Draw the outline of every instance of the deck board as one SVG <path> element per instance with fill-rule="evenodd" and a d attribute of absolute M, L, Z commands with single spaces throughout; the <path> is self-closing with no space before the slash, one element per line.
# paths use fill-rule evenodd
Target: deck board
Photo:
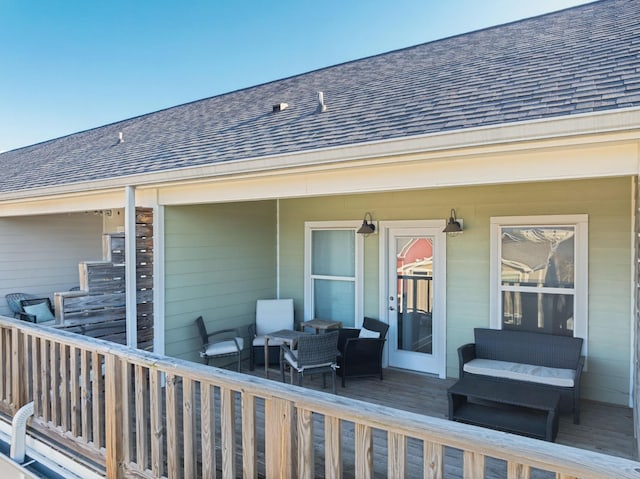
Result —
<path fill-rule="evenodd" d="M 377 378 L 356 378 L 348 380 L 345 388 L 337 386 L 338 395 L 434 417 L 447 418 L 448 406 L 446 390 L 456 379 L 441 380 L 431 376 L 390 368 L 386 368 L 382 382 Z M 581 411 L 581 424 L 575 425 L 571 414 L 564 414 L 560 416 L 558 435 L 555 442 L 561 444 L 633 460 L 637 460 L 633 430 L 633 410 L 627 407 L 586 400 L 582 400 Z M 322 381 L 320 376 L 304 380 L 303 386 L 322 391 Z M 247 367 L 242 372 L 262 377 L 265 371 L 261 368 L 250 372 Z M 269 376 L 273 380 L 279 380 L 279 374 L 272 371 Z M 330 387 L 325 390 L 330 393 Z"/>
<path fill-rule="evenodd" d="M 440 380 L 432 376 L 394 369 L 385 369 L 382 382 L 377 378 L 363 378 L 348 380 L 346 389 L 337 385 L 337 395 L 439 418 L 447 418 L 448 406 L 446 390 L 456 379 Z M 635 460 L 632 412 L 630 408 L 584 400 L 582 404 L 581 425 L 574 425 L 572 414 L 565 414 L 560 417 L 559 433 L 555 442 L 561 444 L 624 458 Z M 341 427 L 342 447 L 342 477 L 349 479 L 355 477 L 355 458 L 354 445 L 357 437 L 353 423 L 343 423 Z M 374 429 L 372 433 L 373 439 L 373 478 L 383 478 L 388 476 L 387 436 L 384 431 Z M 320 415 L 313 415 L 315 462 L 315 477 L 324 478 L 324 433 L 324 418 Z M 256 458 L 258 477 L 265 477 L 264 432 L 264 402 L 260 398 L 256 402 L 256 427 L 258 431 Z M 410 439 L 407 444 L 406 477 L 421 476 L 423 468 L 423 444 L 419 441 Z M 445 466 L 444 477 L 455 479 L 463 479 L 463 451 L 446 446 L 444 462 Z M 486 477 L 507 478 L 507 465 L 504 461 L 488 457 L 484 465 Z M 306 378 L 303 387 L 322 391 L 322 381 L 320 377 Z M 548 472 L 532 469 L 531 479 L 552 479 L 556 476 Z M 264 369 L 260 368 L 250 372 L 247 367 L 242 372 L 260 377 L 264 377 Z M 238 470 L 242 470 L 242 450 L 238 447 L 236 462 Z M 275 381 L 279 380 L 279 372 L 271 370 L 269 378 Z M 328 383 L 327 394 L 331 391 Z M 237 440 L 242 440 L 239 434 Z"/>

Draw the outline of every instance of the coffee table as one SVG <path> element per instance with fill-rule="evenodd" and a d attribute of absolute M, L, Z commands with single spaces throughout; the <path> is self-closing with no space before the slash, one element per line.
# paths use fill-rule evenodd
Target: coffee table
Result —
<path fill-rule="evenodd" d="M 308 332 L 284 329 L 265 334 L 264 339 L 265 372 L 265 378 L 268 378 L 269 354 L 269 340 L 275 340 L 287 344 L 293 348 L 294 344 L 298 337 L 304 335 L 313 334 Z"/>
<path fill-rule="evenodd" d="M 558 429 L 558 408 L 560 397 L 559 392 L 534 383 L 496 379 L 485 376 L 464 375 L 461 379 L 448 389 L 449 409 L 449 419 L 457 421 L 504 431 L 554 442 Z"/>

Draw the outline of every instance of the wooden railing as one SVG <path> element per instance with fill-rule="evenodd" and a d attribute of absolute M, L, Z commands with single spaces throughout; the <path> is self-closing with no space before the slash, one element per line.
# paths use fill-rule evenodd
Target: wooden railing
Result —
<path fill-rule="evenodd" d="M 450 477 L 483 478 L 490 467 L 504 470 L 502 476 L 511 479 L 529 478 L 532 468 L 546 470 L 555 478 L 640 478 L 640 463 L 411 413 L 193 363 L 132 350 L 119 345 L 0 317 L 0 410 L 9 416 L 30 400 L 36 404 L 29 432 L 67 452 L 76 460 L 86 462 L 108 477 L 225 477 L 309 478 L 318 477 L 414 477 L 435 478 Z"/>

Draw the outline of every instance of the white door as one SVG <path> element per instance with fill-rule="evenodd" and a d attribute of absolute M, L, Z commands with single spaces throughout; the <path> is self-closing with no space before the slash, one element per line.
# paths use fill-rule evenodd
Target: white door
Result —
<path fill-rule="evenodd" d="M 386 282 L 385 289 L 387 293 L 383 300 L 382 308 L 385 310 L 390 328 L 388 346 L 389 366 L 436 374 L 442 378 L 446 377 L 445 362 L 446 347 L 445 330 L 445 286 L 446 236 L 442 231 L 445 225 L 443 221 L 422 221 L 420 222 L 386 222 L 382 225 L 386 248 Z"/>

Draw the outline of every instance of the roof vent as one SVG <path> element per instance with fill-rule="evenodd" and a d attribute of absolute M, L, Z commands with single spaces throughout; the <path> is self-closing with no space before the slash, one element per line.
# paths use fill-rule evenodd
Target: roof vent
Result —
<path fill-rule="evenodd" d="M 118 142 L 119 144 L 124 143 L 124 141 L 123 132 L 119 132 L 118 137 Z"/>
<path fill-rule="evenodd" d="M 274 105 L 272 110 L 273 112 L 277 112 L 285 110 L 289 105 L 286 103 L 279 103 Z"/>
<path fill-rule="evenodd" d="M 324 96 L 322 91 L 318 92 L 318 108 L 320 112 L 324 112 L 328 109 L 327 108 L 324 102 Z"/>

